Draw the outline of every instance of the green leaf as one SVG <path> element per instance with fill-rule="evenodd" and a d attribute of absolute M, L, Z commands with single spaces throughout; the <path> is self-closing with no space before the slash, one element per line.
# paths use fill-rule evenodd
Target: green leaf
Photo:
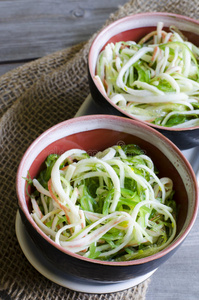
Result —
<path fill-rule="evenodd" d="M 61 155 L 54 154 L 50 154 L 45 161 L 45 164 L 46 168 L 40 172 L 39 176 L 37 178 L 41 185 L 46 189 L 48 189 L 48 182 L 51 176 L 51 172 L 53 167 L 55 163 L 59 157 Z M 61 165 L 60 169 L 62 167 Z"/>
<path fill-rule="evenodd" d="M 121 147 L 124 152 L 127 156 L 132 156 L 144 154 L 144 151 L 137 145 L 133 144 L 130 144 L 126 145 L 122 145 Z"/>
<path fill-rule="evenodd" d="M 108 215 L 109 211 L 110 203 L 111 205 L 111 200 L 113 199 L 113 195 L 114 191 L 112 188 L 108 193 L 104 201 L 104 204 L 102 210 L 102 214 L 104 215 Z"/>
<path fill-rule="evenodd" d="M 91 244 L 89 248 L 90 253 L 89 253 L 88 257 L 92 259 L 96 259 L 100 254 L 101 252 L 100 251 L 96 251 L 96 249 L 95 242 Z"/>
<path fill-rule="evenodd" d="M 177 112 L 175 116 L 174 114 L 171 118 L 170 117 L 166 124 L 166 126 L 171 127 L 175 125 L 177 125 L 185 122 L 187 118 L 185 118 L 187 117 L 183 115 L 179 115 Z"/>

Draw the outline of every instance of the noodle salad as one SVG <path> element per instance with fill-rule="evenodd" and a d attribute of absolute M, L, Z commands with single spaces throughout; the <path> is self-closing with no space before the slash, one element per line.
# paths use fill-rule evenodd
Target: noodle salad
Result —
<path fill-rule="evenodd" d="M 183 128 L 199 126 L 199 71 L 198 64 L 199 48 L 187 40 L 179 31 L 171 25 L 169 33 L 163 30 L 163 22 L 158 22 L 156 30 L 149 33 L 145 36 L 137 43 L 133 41 L 120 42 L 107 44 L 104 50 L 99 54 L 97 64 L 95 79 L 100 85 L 112 102 L 131 115 L 141 120 L 161 126 L 179 128 Z"/>
<path fill-rule="evenodd" d="M 120 146 L 116 145 L 98 153 L 94 156 L 90 156 L 84 150 L 76 149 L 69 150 L 61 155 L 50 154 L 45 161 L 46 168 L 42 170 L 37 178 L 25 178 L 32 187 L 31 199 L 32 209 L 31 216 L 43 232 L 65 249 L 82 256 L 94 259 L 113 261 L 126 261 L 146 257 L 160 251 L 170 244 L 176 233 L 176 203 L 173 199 L 173 185 L 172 180 L 166 177 L 158 178 L 157 172 L 151 159 L 136 145 L 131 144 Z"/>

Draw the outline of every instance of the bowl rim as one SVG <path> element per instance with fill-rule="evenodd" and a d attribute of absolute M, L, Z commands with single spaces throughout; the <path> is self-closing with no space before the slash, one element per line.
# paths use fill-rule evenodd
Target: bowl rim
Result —
<path fill-rule="evenodd" d="M 66 120 L 59 123 L 51 127 L 45 131 L 32 142 L 23 155 L 18 167 L 17 171 L 16 180 L 16 192 L 18 200 L 18 206 L 22 211 L 28 221 L 33 227 L 41 237 L 42 237 L 54 247 L 61 251 L 61 252 L 74 258 L 88 262 L 102 265 L 113 266 L 127 266 L 138 265 L 156 260 L 164 256 L 179 246 L 188 235 L 196 220 L 199 203 L 199 192 L 196 177 L 191 165 L 187 159 L 184 156 L 178 147 L 166 137 L 162 134 L 156 130 L 140 122 L 122 116 L 106 115 L 100 114 L 98 115 L 92 115 L 82 116 Z M 83 122 L 89 120 L 103 120 L 108 119 L 112 122 L 122 122 L 126 124 L 130 124 L 132 126 L 138 127 L 149 132 L 153 135 L 165 142 L 170 150 L 175 152 L 181 159 L 186 166 L 186 168 L 192 178 L 195 189 L 195 202 L 193 208 L 193 212 L 189 222 L 188 223 L 186 228 L 180 236 L 169 244 L 166 248 L 150 256 L 139 259 L 128 261 L 115 262 L 107 261 L 102 261 L 97 259 L 93 259 L 87 258 L 75 253 L 65 249 L 61 246 L 57 244 L 44 233 L 34 221 L 29 212 L 26 204 L 25 197 L 25 182 L 23 185 L 24 187 L 23 192 L 20 188 L 21 186 L 20 182 L 23 180 L 22 176 L 22 172 L 25 167 L 26 161 L 31 153 L 38 144 L 47 138 L 50 133 L 55 132 L 61 128 L 65 126 L 73 126 L 77 122 Z M 48 146 L 46 146 L 40 150 L 39 153 Z M 87 131 L 94 130 L 95 128 L 90 129 L 85 130 Z M 48 145 L 52 143 L 51 141 Z"/>
<path fill-rule="evenodd" d="M 104 27 L 98 32 L 91 44 L 88 55 L 88 71 L 90 75 L 90 77 L 93 83 L 101 95 L 101 96 L 105 98 L 108 103 L 112 106 L 118 111 L 124 115 L 132 119 L 140 122 L 157 129 L 158 130 L 163 130 L 171 132 L 185 132 L 199 129 L 199 125 L 186 128 L 179 128 L 167 127 L 154 124 L 141 120 L 140 119 L 133 116 L 129 113 L 125 111 L 111 101 L 109 97 L 105 94 L 100 86 L 96 84 L 95 79 L 94 81 L 95 74 L 92 70 L 91 68 L 93 60 L 92 58 L 95 51 L 95 44 L 99 41 L 102 36 L 110 30 L 112 30 L 116 25 L 124 23 L 129 20 L 133 19 L 151 17 L 155 17 L 153 16 L 160 17 L 164 17 L 173 18 L 186 21 L 195 25 L 199 26 L 199 20 L 194 19 L 190 17 L 179 14 L 174 13 L 158 12 L 146 12 L 142 13 L 132 14 L 121 18 Z M 109 38 L 113 37 L 111 35 Z M 142 26 L 138 27 L 141 28 Z"/>

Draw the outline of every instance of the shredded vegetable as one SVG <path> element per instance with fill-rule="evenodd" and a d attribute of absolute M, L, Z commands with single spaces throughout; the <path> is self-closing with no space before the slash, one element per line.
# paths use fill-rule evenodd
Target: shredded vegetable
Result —
<path fill-rule="evenodd" d="M 156 30 L 151 32 L 144 37 L 137 43 L 133 41 L 109 43 L 99 55 L 97 63 L 97 69 L 95 78 L 100 84 L 105 92 L 112 102 L 131 115 L 141 120 L 161 126 L 185 128 L 188 127 L 199 126 L 199 73 L 198 62 L 199 48 L 184 38 L 177 28 L 171 25 L 169 33 L 163 30 L 163 23 L 159 22 Z"/>
<path fill-rule="evenodd" d="M 32 184 L 31 198 L 32 208 L 31 216 L 44 233 L 65 249 L 88 258 L 112 261 L 125 261 L 142 258 L 153 254 L 163 249 L 172 242 L 176 233 L 176 203 L 173 198 L 174 193 L 172 180 L 166 177 L 159 178 L 153 162 L 137 145 L 130 144 L 121 146 L 116 145 L 98 153 L 94 156 L 90 156 L 84 150 L 74 149 L 67 151 L 61 155 L 52 154 L 47 157 L 45 169 L 41 171 L 37 178 L 27 180 L 28 184 Z"/>

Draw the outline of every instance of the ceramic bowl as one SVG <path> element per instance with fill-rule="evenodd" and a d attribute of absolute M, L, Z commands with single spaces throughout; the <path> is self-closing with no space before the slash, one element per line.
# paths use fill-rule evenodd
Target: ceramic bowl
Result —
<path fill-rule="evenodd" d="M 131 15 L 118 20 L 106 27 L 96 36 L 90 48 L 88 59 L 88 73 L 91 95 L 98 105 L 107 113 L 126 116 L 135 119 L 131 114 L 121 109 L 109 99 L 106 93 L 97 80 L 95 79 L 97 58 L 99 54 L 107 44 L 111 42 L 115 43 L 121 41 L 138 41 L 148 33 L 155 29 L 160 21 L 164 23 L 164 28 L 168 28 L 171 24 L 175 26 L 184 33 L 188 40 L 198 46 L 199 46 L 199 21 L 197 21 L 187 17 L 175 14 L 167 13 L 141 13 L 143 14 Z M 191 148 L 199 145 L 199 126 L 185 129 L 164 127 L 156 125 L 137 119 L 141 122 L 149 125 L 162 133 L 177 145 L 181 150 Z"/>
<path fill-rule="evenodd" d="M 58 268 L 79 277 L 102 282 L 115 282 L 138 277 L 153 271 L 169 258 L 178 248 L 189 233 L 193 225 L 196 218 L 198 203 L 198 193 L 196 179 L 193 171 L 189 163 L 178 148 L 168 139 L 157 131 L 146 125 L 128 118 L 110 115 L 91 115 L 71 119 L 58 124 L 46 131 L 32 143 L 25 153 L 18 168 L 16 183 L 16 187 L 19 209 L 22 221 L 28 233 L 34 242 L 48 260 Z M 110 262 L 86 258 L 68 251 L 64 249 L 53 241 L 46 235 L 40 229 L 33 220 L 30 213 L 31 207 L 30 200 L 26 192 L 26 182 L 24 179 L 29 171 L 31 178 L 37 176 L 42 164 L 48 155 L 52 153 L 61 154 L 67 150 L 74 148 L 84 149 L 91 155 L 110 146 L 133 143 L 139 145 L 151 158 L 158 169 L 160 176 L 168 176 L 173 180 L 175 193 L 175 199 L 179 207 L 179 211 L 177 223 L 177 233 L 175 238 L 171 244 L 163 250 L 151 256 L 136 260 L 121 262 Z"/>

